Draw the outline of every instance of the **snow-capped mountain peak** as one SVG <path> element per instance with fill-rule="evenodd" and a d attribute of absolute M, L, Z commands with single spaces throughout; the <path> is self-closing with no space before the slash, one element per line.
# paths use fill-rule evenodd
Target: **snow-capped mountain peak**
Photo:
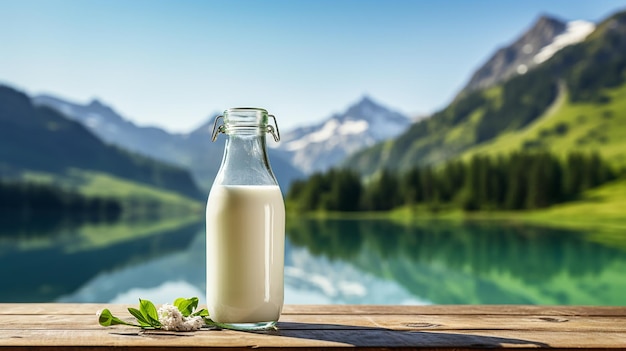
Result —
<path fill-rule="evenodd" d="M 533 58 L 534 62 L 538 64 L 547 60 L 564 47 L 575 44 L 584 40 L 590 33 L 594 31 L 596 27 L 594 23 L 582 20 L 575 20 L 567 23 L 566 28 L 564 32 L 556 36 L 552 42 L 540 49 L 540 50 Z"/>
<path fill-rule="evenodd" d="M 533 25 L 519 37 L 509 45 L 500 48 L 478 69 L 474 73 L 469 81 L 460 94 L 475 90 L 485 89 L 517 75 L 522 75 L 551 58 L 557 52 L 567 46 L 584 41 L 590 33 L 594 31 L 596 27 L 594 23 L 582 20 L 575 20 L 566 22 L 551 16 L 544 15 L 537 19 Z"/>
<path fill-rule="evenodd" d="M 580 20 L 566 22 L 551 16 L 544 15 L 537 19 L 532 26 L 510 44 L 500 48 L 480 67 L 475 71 L 467 84 L 460 93 L 461 95 L 470 91 L 485 89 L 517 75 L 525 74 L 530 70 L 547 60 L 558 51 L 567 46 L 583 41 L 596 27 L 593 23 Z"/>
<path fill-rule="evenodd" d="M 298 128 L 284 135 L 280 144 L 275 147 L 287 153 L 293 164 L 306 173 L 325 170 L 339 163 L 346 156 L 360 149 L 371 145 L 379 141 L 396 136 L 405 130 L 411 123 L 409 118 L 397 112 L 391 110 L 377 103 L 368 96 L 364 96 L 361 100 L 349 107 L 345 112 L 335 114 L 321 123 L 313 126 Z"/>

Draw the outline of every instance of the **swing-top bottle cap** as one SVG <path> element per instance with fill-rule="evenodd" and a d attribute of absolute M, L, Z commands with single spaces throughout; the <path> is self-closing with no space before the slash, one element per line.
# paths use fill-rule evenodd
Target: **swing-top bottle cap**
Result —
<path fill-rule="evenodd" d="M 268 113 L 268 111 L 262 108 L 242 107 L 238 107 L 236 108 L 230 108 L 224 111 L 223 115 L 217 116 L 215 120 L 212 135 L 212 141 L 216 141 L 218 133 L 229 133 L 229 131 L 238 130 L 256 130 L 260 129 L 272 134 L 273 137 L 276 142 L 280 141 L 280 136 L 275 116 Z M 270 117 L 273 121 L 273 125 L 269 124 Z M 222 124 L 218 124 L 220 119 L 222 120 Z"/>

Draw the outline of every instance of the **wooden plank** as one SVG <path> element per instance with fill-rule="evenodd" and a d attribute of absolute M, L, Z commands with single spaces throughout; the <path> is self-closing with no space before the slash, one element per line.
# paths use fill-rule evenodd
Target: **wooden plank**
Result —
<path fill-rule="evenodd" d="M 280 329 L 348 329 L 357 327 L 396 330 L 500 330 L 555 331 L 589 332 L 596 331 L 617 332 L 626 333 L 626 317 L 588 317 L 570 316 L 566 318 L 559 316 L 525 316 L 481 315 L 364 315 L 285 315 L 279 323 Z"/>
<path fill-rule="evenodd" d="M 384 315 L 391 314 L 398 315 L 405 314 L 409 315 L 418 314 L 428 315 L 455 314 L 474 315 L 497 314 L 508 315 L 547 315 L 552 316 L 556 315 L 573 316 L 626 316 L 626 306 L 548 306 L 526 305 L 420 305 L 416 306 L 382 305 L 286 305 L 282 314 L 379 314 Z"/>
<path fill-rule="evenodd" d="M 361 315 L 386 315 L 390 314 L 397 315 L 412 315 L 416 314 L 429 315 L 455 314 L 462 315 L 483 315 L 487 314 L 498 315 L 577 316 L 626 316 L 626 306 L 546 306 L 524 305 L 431 305 L 409 306 L 387 305 L 286 305 L 283 310 L 283 315 L 297 314 L 318 315 L 350 314 Z M 124 313 L 128 307 L 137 307 L 137 304 L 133 305 L 96 303 L 82 304 L 36 303 L 14 304 L 0 303 L 0 315 L 7 314 L 89 314 L 105 307 L 110 309 L 114 313 Z"/>
<path fill-rule="evenodd" d="M 95 314 L 95 312 L 103 308 L 115 309 L 120 311 L 125 310 L 125 306 L 130 307 L 132 305 L 85 303 L 86 304 L 68 303 L 0 303 L 0 315 L 11 315 L 15 314 L 24 315 L 36 315 L 47 314 L 51 315 L 56 314 L 87 314 L 90 312 Z"/>
<path fill-rule="evenodd" d="M 12 331 L 0 330 L 0 346 L 32 348 L 41 347 L 87 348 L 104 347 L 120 347 L 145 350 L 146 346 L 153 349 L 184 348 L 233 347 L 248 348 L 299 348 L 306 347 L 317 348 L 337 347 L 400 348 L 406 347 L 467 349 L 486 348 L 525 348 L 542 349 L 555 348 L 566 349 L 570 348 L 621 349 L 626 345 L 626 334 L 598 332 L 586 333 L 551 332 L 541 331 L 531 333 L 516 331 L 490 331 L 486 330 L 472 331 L 442 332 L 436 331 L 427 332 L 397 331 L 374 329 L 366 331 L 338 330 L 289 330 L 270 333 L 255 333 L 231 331 L 204 330 L 191 333 L 152 332 L 142 333 L 127 328 L 102 332 L 79 330 L 18 330 Z"/>
<path fill-rule="evenodd" d="M 284 315 L 277 326 L 282 330 L 326 330 L 330 329 L 347 330 L 374 328 L 396 330 L 503 330 L 556 331 L 589 332 L 596 331 L 617 332 L 626 333 L 626 318 L 610 317 L 564 316 L 516 316 L 494 315 L 356 315 Z M 97 317 L 92 315 L 0 315 L 0 329 L 9 330 L 23 329 L 40 330 L 50 329 L 65 330 L 74 330 L 80 325 L 80 329 L 91 330 L 103 328 L 97 324 Z M 129 322 L 134 322 L 133 318 L 126 312 L 117 316 Z"/>
<path fill-rule="evenodd" d="M 121 326 L 106 328 L 98 326 L 95 311 L 105 307 L 110 308 L 117 316 L 130 318 L 125 305 L 89 304 L 0 304 L 0 347 L 21 348 L 25 350 L 90 349 L 106 347 L 117 347 L 129 350 L 150 350 L 249 347 L 265 349 L 282 348 L 385 348 L 456 349 L 497 348 L 622 349 L 626 348 L 626 307 L 496 306 L 315 306 L 304 305 L 286 306 L 277 331 L 248 333 L 228 330 L 203 330 L 191 333 L 177 333 L 158 331 L 142 331 L 136 328 Z"/>

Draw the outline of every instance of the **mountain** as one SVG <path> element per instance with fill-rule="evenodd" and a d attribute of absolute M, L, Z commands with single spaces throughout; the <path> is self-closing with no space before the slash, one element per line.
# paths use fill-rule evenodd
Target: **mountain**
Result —
<path fill-rule="evenodd" d="M 323 122 L 312 126 L 298 128 L 283 135 L 280 143 L 277 148 L 297 167 L 306 173 L 326 170 L 336 165 L 352 153 L 381 141 L 394 137 L 403 132 L 410 124 L 410 119 L 375 102 L 366 96 L 342 113 L 335 114 Z"/>
<path fill-rule="evenodd" d="M 190 170 L 195 181 L 207 191 L 210 187 L 220 166 L 223 153 L 225 138 L 221 137 L 215 142 L 211 142 L 211 133 L 215 116 L 210 117 L 206 122 L 192 132 L 185 134 L 172 134 L 160 128 L 138 126 L 126 119 L 116 111 L 96 100 L 84 105 L 74 103 L 49 95 L 41 95 L 34 98 L 35 104 L 50 107 L 62 113 L 71 119 L 79 122 L 108 143 L 120 146 L 129 150 L 163 161 L 171 163 Z M 277 152 L 270 149 L 269 155 L 273 171 L 282 189 L 286 191 L 293 180 L 302 177 L 302 173 L 285 161 Z"/>
<path fill-rule="evenodd" d="M 105 144 L 80 124 L 66 118 L 54 109 L 34 105 L 28 96 L 7 86 L 0 86 L 0 173 L 15 174 L 26 171 L 33 171 L 66 176 L 70 170 L 75 169 L 105 173 L 121 178 L 173 191 L 194 198 L 199 198 L 199 190 L 187 172 L 179 168 L 125 151 L 119 148 Z"/>
<path fill-rule="evenodd" d="M 548 59 L 556 52 L 564 47 L 584 40 L 587 35 L 593 31 L 595 27 L 593 23 L 579 20 L 566 23 L 558 19 L 548 16 L 541 16 L 531 27 L 511 44 L 496 51 L 485 64 L 476 71 L 462 91 L 462 93 L 488 88 L 515 75 L 524 73 Z"/>
<path fill-rule="evenodd" d="M 429 118 L 416 123 L 397 138 L 361 151 L 349 158 L 344 165 L 366 174 L 371 174 L 383 168 L 404 170 L 419 165 L 437 164 L 446 160 L 474 154 L 507 152 L 519 150 L 547 150 L 562 154 L 573 151 L 596 151 L 615 165 L 626 166 L 626 12 L 620 12 L 602 22 L 584 41 L 561 49 L 550 58 L 534 68 L 486 89 L 471 91 L 457 98 L 449 105 Z"/>
<path fill-rule="evenodd" d="M 129 150 L 158 159 L 164 159 L 160 155 L 171 154 L 178 139 L 176 135 L 169 134 L 161 129 L 152 127 L 140 127 L 125 119 L 110 107 L 96 99 L 85 105 L 72 103 L 50 95 L 41 95 L 33 97 L 33 102 L 38 105 L 51 107 L 69 118 L 81 123 L 97 136 L 107 143 L 121 146 Z M 172 162 L 172 157 L 164 161 Z M 180 158 L 184 155 L 174 155 Z"/>

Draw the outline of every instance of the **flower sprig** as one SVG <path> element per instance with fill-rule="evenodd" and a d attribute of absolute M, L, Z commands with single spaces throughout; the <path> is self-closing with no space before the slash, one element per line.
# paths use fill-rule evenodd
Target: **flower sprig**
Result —
<path fill-rule="evenodd" d="M 198 305 L 198 297 L 187 298 L 179 298 L 174 301 L 172 305 L 168 304 L 164 304 L 157 309 L 151 301 L 147 300 L 139 299 L 139 309 L 133 308 L 128 308 L 129 313 L 136 319 L 136 323 L 127 322 L 115 316 L 107 308 L 97 312 L 99 324 L 106 327 L 116 325 L 124 325 L 138 327 L 145 329 L 157 329 L 177 331 L 191 331 L 198 330 L 205 325 L 219 325 L 210 319 L 208 311 L 205 309 L 196 310 Z"/>

